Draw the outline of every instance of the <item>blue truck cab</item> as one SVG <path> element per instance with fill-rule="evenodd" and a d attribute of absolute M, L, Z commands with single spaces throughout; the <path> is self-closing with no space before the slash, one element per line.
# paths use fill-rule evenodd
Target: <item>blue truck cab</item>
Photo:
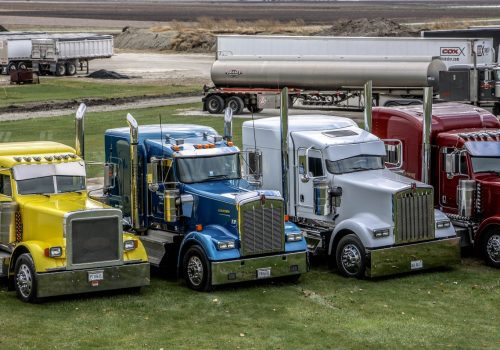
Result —
<path fill-rule="evenodd" d="M 138 126 L 134 118 L 128 114 L 127 119 L 129 127 L 112 129 L 105 131 L 105 199 L 109 204 L 122 210 L 126 226 L 134 230 L 144 244 L 151 264 L 168 273 L 174 272 L 184 277 L 188 286 L 195 290 L 206 291 L 217 285 L 253 280 L 280 277 L 296 279 L 307 270 L 306 242 L 300 229 L 294 224 L 286 220 L 282 195 L 276 191 L 256 190 L 241 176 L 240 151 L 232 142 L 222 138 L 213 128 L 198 125 L 174 124 Z"/>

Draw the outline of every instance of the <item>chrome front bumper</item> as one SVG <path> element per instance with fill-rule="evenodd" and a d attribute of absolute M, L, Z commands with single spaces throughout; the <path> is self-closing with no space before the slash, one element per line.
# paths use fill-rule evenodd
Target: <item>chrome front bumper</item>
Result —
<path fill-rule="evenodd" d="M 425 242 L 372 250 L 368 251 L 367 256 L 367 266 L 366 273 L 367 277 L 378 277 L 396 274 L 447 266 L 458 264 L 461 262 L 460 253 L 460 238 L 445 239 Z M 414 266 L 420 264 L 423 266 Z"/>
<path fill-rule="evenodd" d="M 296 253 L 286 253 L 277 255 L 253 258 L 216 262 L 211 262 L 212 280 L 212 285 L 218 285 L 255 280 L 259 279 L 257 271 L 260 269 L 266 269 L 270 268 L 270 276 L 266 278 L 274 278 L 301 274 L 307 272 L 308 267 L 306 251 Z"/>
<path fill-rule="evenodd" d="M 136 263 L 134 264 L 99 268 L 43 273 L 37 274 L 37 287 L 38 285 L 37 297 L 45 297 L 61 295 L 74 294 L 93 292 L 146 286 L 150 284 L 150 267 L 149 263 Z M 89 272 L 94 272 L 102 270 L 104 279 L 93 285 L 89 280 Z"/>

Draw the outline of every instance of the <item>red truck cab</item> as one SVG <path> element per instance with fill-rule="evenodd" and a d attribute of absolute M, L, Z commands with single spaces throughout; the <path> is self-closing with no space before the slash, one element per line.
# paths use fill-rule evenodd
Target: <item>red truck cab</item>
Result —
<path fill-rule="evenodd" d="M 469 105 L 454 103 L 442 103 L 432 105 L 432 118 L 430 134 L 430 150 L 429 175 L 430 183 L 435 189 L 435 204 L 449 216 L 462 240 L 462 246 L 474 245 L 483 256 L 489 265 L 500 268 L 500 122 L 494 115 L 484 109 Z M 399 140 L 402 147 L 391 149 L 398 154 L 392 158 L 398 159 L 398 170 L 407 176 L 422 181 L 424 153 L 423 105 L 399 107 L 373 107 L 372 132 L 383 139 L 395 140 Z"/>

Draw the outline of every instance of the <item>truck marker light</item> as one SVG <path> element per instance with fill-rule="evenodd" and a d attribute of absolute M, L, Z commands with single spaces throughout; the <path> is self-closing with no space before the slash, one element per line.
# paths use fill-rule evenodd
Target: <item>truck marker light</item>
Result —
<path fill-rule="evenodd" d="M 176 151 L 180 151 L 181 147 L 180 149 L 180 146 L 174 145 L 172 146 L 171 147 L 172 150 L 178 152 Z"/>
<path fill-rule="evenodd" d="M 58 246 L 56 247 L 45 248 L 44 252 L 44 256 L 53 258 L 57 257 L 61 257 L 62 255 L 62 248 Z"/>
<path fill-rule="evenodd" d="M 228 141 L 227 144 L 227 146 L 231 147 L 235 144 L 231 141 Z"/>
<path fill-rule="evenodd" d="M 215 148 L 215 145 L 213 144 L 209 144 L 209 148 Z"/>
<path fill-rule="evenodd" d="M 289 222 L 289 215 L 285 214 L 287 215 L 284 215 L 284 220 L 285 222 Z"/>
<path fill-rule="evenodd" d="M 209 144 L 205 144 L 204 143 L 203 148 L 206 149 L 210 148 L 210 145 Z"/>
<path fill-rule="evenodd" d="M 53 157 L 51 156 L 45 156 L 44 158 L 48 161 L 52 161 L 53 159 Z"/>
<path fill-rule="evenodd" d="M 201 230 L 202 232 L 203 228 L 202 224 L 197 224 L 196 227 L 196 231 L 200 232 Z"/>
<path fill-rule="evenodd" d="M 69 157 L 73 158 L 71 159 L 76 159 L 76 155 L 74 154 L 69 154 Z"/>
<path fill-rule="evenodd" d="M 23 159 L 28 162 L 31 162 L 32 158 L 31 160 L 31 157 L 24 157 Z"/>
<path fill-rule="evenodd" d="M 125 251 L 129 251 L 137 248 L 138 246 L 138 241 L 136 240 L 125 240 L 124 243 L 124 249 Z"/>
<path fill-rule="evenodd" d="M 14 157 L 14 160 L 17 162 L 21 162 L 22 161 L 22 157 Z"/>
<path fill-rule="evenodd" d="M 38 162 L 41 161 L 41 157 L 37 156 L 34 156 L 33 159 Z"/>
<path fill-rule="evenodd" d="M 201 149 L 202 147 L 202 145 L 201 144 L 198 144 L 194 145 L 194 148 L 197 149 Z"/>

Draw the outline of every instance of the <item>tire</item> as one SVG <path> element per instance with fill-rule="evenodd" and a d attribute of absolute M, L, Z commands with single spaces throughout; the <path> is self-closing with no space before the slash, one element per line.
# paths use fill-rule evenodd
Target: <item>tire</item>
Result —
<path fill-rule="evenodd" d="M 500 115 L 500 103 L 495 103 L 493 109 L 492 108 L 492 113 L 496 116 Z"/>
<path fill-rule="evenodd" d="M 183 259 L 183 274 L 189 288 L 193 289 L 193 290 L 206 292 L 212 290 L 210 264 L 202 248 L 198 246 L 192 246 L 185 252 Z"/>
<path fill-rule="evenodd" d="M 232 109 L 234 115 L 242 114 L 240 113 L 242 112 L 244 107 L 244 103 L 242 98 L 238 96 L 231 96 L 233 97 L 229 97 L 226 101 L 226 107 L 228 107 Z"/>
<path fill-rule="evenodd" d="M 65 65 L 61 63 L 57 63 L 56 66 L 55 75 L 58 76 L 64 76 L 66 73 L 66 67 Z"/>
<path fill-rule="evenodd" d="M 224 102 L 223 98 L 217 95 L 211 95 L 205 99 L 205 109 L 211 114 L 218 114 L 222 112 L 224 108 Z"/>
<path fill-rule="evenodd" d="M 77 67 L 76 67 L 75 63 L 71 62 L 67 62 L 69 63 L 66 63 L 66 75 L 70 76 L 74 76 L 75 75 L 77 71 Z"/>
<path fill-rule="evenodd" d="M 342 276 L 347 277 L 363 278 L 365 276 L 366 264 L 366 256 L 364 247 L 359 238 L 353 234 L 348 234 L 341 239 L 336 248 L 336 260 L 338 271 Z"/>
<path fill-rule="evenodd" d="M 259 113 L 263 111 L 263 109 L 261 108 L 259 108 L 255 105 L 250 105 L 246 108 L 250 111 L 248 112 L 255 113 Z"/>
<path fill-rule="evenodd" d="M 36 274 L 32 257 L 29 253 L 25 253 L 20 255 L 16 261 L 15 268 L 14 280 L 14 284 L 17 296 L 21 300 L 25 302 L 32 302 L 32 303 L 37 301 L 37 285 Z"/>
<path fill-rule="evenodd" d="M 28 67 L 26 63 L 21 61 L 21 63 L 20 61 L 17 65 L 17 70 L 24 70 L 28 69 Z"/>
<path fill-rule="evenodd" d="M 482 242 L 482 247 L 481 251 L 486 263 L 490 266 L 497 268 L 500 268 L 500 228 L 492 229 L 487 232 Z"/>
<path fill-rule="evenodd" d="M 17 70 L 16 65 L 15 63 L 10 63 L 7 67 L 7 71 L 6 69 L 7 74 L 13 73 L 12 72 Z"/>

